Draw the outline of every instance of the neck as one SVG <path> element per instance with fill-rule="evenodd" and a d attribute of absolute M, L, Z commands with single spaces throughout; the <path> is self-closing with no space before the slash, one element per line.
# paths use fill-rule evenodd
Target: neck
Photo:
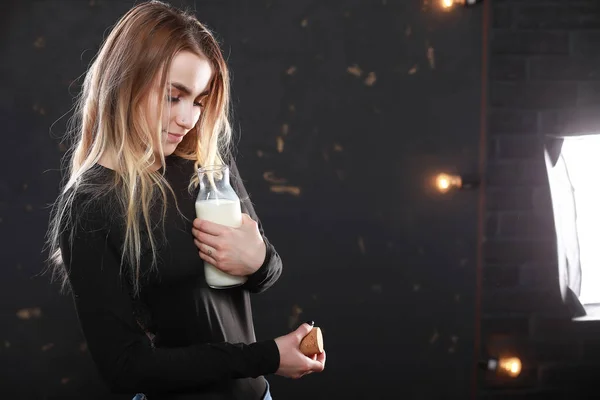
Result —
<path fill-rule="evenodd" d="M 163 167 L 161 163 L 160 157 L 159 155 L 155 155 L 155 160 L 154 164 L 150 167 L 150 171 L 156 171 Z M 165 155 L 165 164 L 167 161 L 168 155 Z"/>
<path fill-rule="evenodd" d="M 98 164 L 99 164 L 104 167 L 112 170 L 116 170 L 117 163 L 112 155 L 108 153 L 104 153 L 100 158 L 98 162 Z"/>

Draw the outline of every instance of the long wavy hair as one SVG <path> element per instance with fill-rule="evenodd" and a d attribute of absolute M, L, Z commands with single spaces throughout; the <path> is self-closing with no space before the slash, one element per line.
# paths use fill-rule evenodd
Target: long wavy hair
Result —
<path fill-rule="evenodd" d="M 174 192 L 163 176 L 166 165 L 162 144 L 162 111 L 167 100 L 165 95 L 161 96 L 156 110 L 148 110 L 149 100 L 159 84 L 160 93 L 166 93 L 169 67 L 175 55 L 182 51 L 188 51 L 207 58 L 211 62 L 212 72 L 208 94 L 199 120 L 178 146 L 173 155 L 189 160 L 195 160 L 195 167 L 223 164 L 231 142 L 229 73 L 218 42 L 210 31 L 191 14 L 159 1 L 150 1 L 136 5 L 119 20 L 103 43 L 86 74 L 81 93 L 77 98 L 67 135 L 72 143 L 63 160 L 63 166 L 66 171 L 59 196 L 53 205 L 46 237 L 46 248 L 49 252 L 48 265 L 52 273 L 52 281 L 61 281 L 61 291 L 69 287 L 68 274 L 61 255 L 59 241 L 63 230 L 76 225 L 69 213 L 77 192 L 84 192 L 92 199 L 105 195 L 106 187 L 92 183 L 94 167 L 105 153 L 114 156 L 116 174 L 110 188 L 116 195 L 119 210 L 124 217 L 124 241 L 122 245 L 121 265 L 129 265 L 135 295 L 139 294 L 141 247 L 149 245 L 152 251 L 152 269 L 157 265 L 157 241 L 152 232 L 150 210 L 157 198 L 162 201 L 162 221 L 166 215 L 168 193 Z M 148 111 L 159 115 L 157 126 L 151 126 Z M 190 191 L 198 185 L 197 174 L 190 176 Z M 151 166 L 157 163 L 158 156 L 163 170 L 152 170 Z"/>

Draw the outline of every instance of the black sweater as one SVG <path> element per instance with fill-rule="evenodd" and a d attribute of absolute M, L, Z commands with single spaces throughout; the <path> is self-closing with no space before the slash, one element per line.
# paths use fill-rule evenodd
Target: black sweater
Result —
<path fill-rule="evenodd" d="M 158 270 L 149 270 L 151 253 L 147 242 L 142 242 L 142 272 L 140 297 L 133 296 L 126 261 L 121 268 L 121 248 L 124 236 L 124 219 L 110 190 L 93 198 L 78 190 L 71 212 L 75 225 L 72 245 L 69 238 L 73 228 L 68 227 L 61 237 L 60 246 L 67 271 L 79 320 L 91 355 L 103 379 L 115 393 L 145 393 L 150 400 L 167 399 L 261 399 L 267 385 L 262 375 L 274 373 L 279 367 L 279 353 L 274 340 L 256 342 L 251 309 L 250 293 L 262 292 L 274 284 L 281 274 L 282 264 L 277 252 L 265 237 L 259 224 L 267 249 L 265 262 L 242 286 L 230 289 L 210 289 L 205 282 L 203 262 L 193 241 L 192 222 L 195 217 L 194 204 L 198 188 L 192 196 L 188 191 L 189 178 L 195 171 L 193 162 L 173 156 L 167 158 L 165 177 L 174 190 L 183 218 L 178 214 L 170 193 L 163 240 L 158 223 L 154 235 L 158 242 Z M 242 211 L 258 221 L 234 162 L 230 161 L 231 184 L 242 201 Z M 96 164 L 90 171 L 93 185 L 108 184 L 116 172 Z M 157 224 L 161 212 L 160 207 L 153 207 L 153 215 Z"/>

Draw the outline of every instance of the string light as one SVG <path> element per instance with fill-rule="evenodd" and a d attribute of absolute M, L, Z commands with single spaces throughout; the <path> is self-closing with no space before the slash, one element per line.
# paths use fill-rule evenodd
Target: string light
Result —
<path fill-rule="evenodd" d="M 435 185 L 438 191 L 442 193 L 445 193 L 455 187 L 459 189 L 462 185 L 462 178 L 457 175 L 451 175 L 443 173 L 436 176 Z"/>
<path fill-rule="evenodd" d="M 449 192 L 450 190 L 455 189 L 465 190 L 466 189 L 473 189 L 478 187 L 480 182 L 479 177 L 475 175 L 453 175 L 445 173 L 441 173 L 433 178 L 433 185 L 438 192 L 443 193 Z"/>
<path fill-rule="evenodd" d="M 452 7 L 454 4 L 454 0 L 441 0 L 441 4 L 443 8 L 447 9 Z"/>
<path fill-rule="evenodd" d="M 509 376 L 514 378 L 520 375 L 522 367 L 521 360 L 517 357 L 510 357 L 508 358 L 500 358 L 498 367 L 498 371 L 508 375 Z"/>
<path fill-rule="evenodd" d="M 458 5 L 462 5 L 468 7 L 468 6 L 472 6 L 478 3 L 482 2 L 482 0 L 439 0 L 439 3 L 443 9 L 448 10 L 452 8 L 453 6 Z"/>
<path fill-rule="evenodd" d="M 491 371 L 495 371 L 497 375 L 503 376 L 507 376 L 511 378 L 515 378 L 519 376 L 522 370 L 522 365 L 521 360 L 517 357 L 501 357 L 498 359 L 492 358 L 482 363 L 482 366 Z"/>

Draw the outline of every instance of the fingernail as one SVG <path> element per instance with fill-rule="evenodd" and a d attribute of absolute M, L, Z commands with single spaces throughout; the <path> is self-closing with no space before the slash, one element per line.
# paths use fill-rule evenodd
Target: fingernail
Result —
<path fill-rule="evenodd" d="M 305 322 L 311 326 L 314 326 L 314 321 L 310 320 L 312 321 L 307 321 Z"/>

